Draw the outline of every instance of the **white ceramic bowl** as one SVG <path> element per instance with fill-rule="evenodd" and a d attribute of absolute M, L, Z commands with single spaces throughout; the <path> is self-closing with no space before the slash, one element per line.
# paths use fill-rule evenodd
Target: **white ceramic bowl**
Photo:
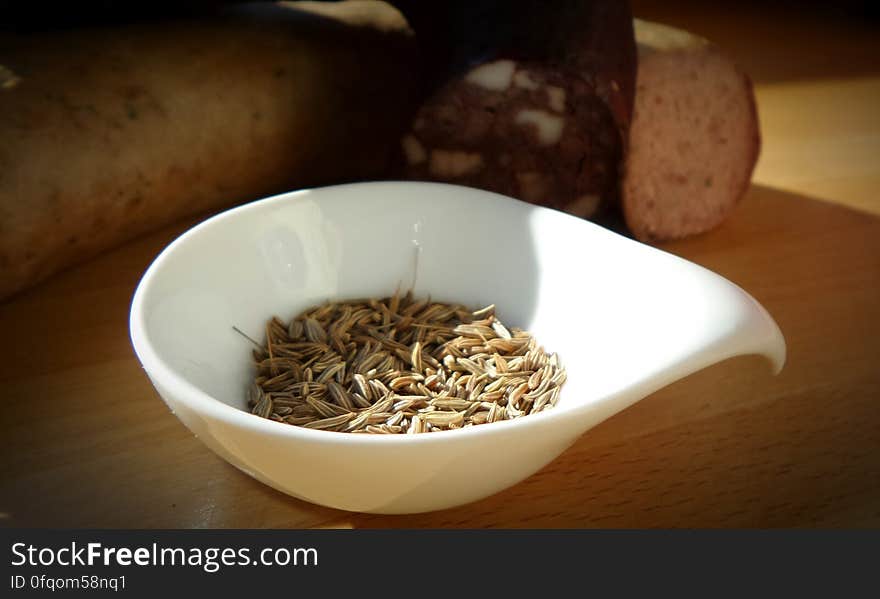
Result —
<path fill-rule="evenodd" d="M 747 353 L 765 354 L 778 372 L 784 362 L 785 344 L 778 327 L 764 309 L 740 288 L 699 266 L 621 236 L 583 220 L 476 189 L 441 184 L 384 182 L 346 185 L 295 192 L 247 204 L 211 218 L 182 235 L 158 256 L 139 284 L 131 307 L 130 330 L 135 351 L 156 389 L 177 417 L 212 450 L 254 478 L 302 500 L 346 510 L 382 513 L 407 513 L 442 509 L 482 498 L 523 480 L 559 455 L 588 429 L 663 386 L 720 360 Z M 263 419 L 245 412 L 245 390 L 252 377 L 249 343 L 232 330 L 233 325 L 261 340 L 265 321 L 272 314 L 287 319 L 309 305 L 333 298 L 384 296 L 414 283 L 417 294 L 480 306 L 494 302 L 504 322 L 529 329 L 548 350 L 558 352 L 570 375 L 555 409 L 523 418 L 452 431 L 417 435 L 357 435 L 305 429 Z"/>

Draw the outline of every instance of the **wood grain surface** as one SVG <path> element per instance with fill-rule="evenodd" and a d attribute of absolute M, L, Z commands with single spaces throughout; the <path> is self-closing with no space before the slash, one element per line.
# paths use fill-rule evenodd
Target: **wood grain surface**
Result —
<path fill-rule="evenodd" d="M 164 406 L 135 359 L 128 336 L 128 309 L 135 286 L 150 261 L 174 237 L 200 219 L 185 221 L 120 248 L 0 305 L 0 323 L 5 339 L 0 369 L 0 526 L 145 527 L 874 527 L 880 523 L 880 166 L 880 64 L 874 59 L 880 46 L 858 23 L 826 23 L 822 48 L 812 50 L 819 24 L 808 19 L 777 21 L 772 35 L 761 13 L 726 15 L 692 2 L 674 10 L 659 3 L 635 2 L 636 13 L 713 36 L 755 73 L 765 146 L 752 188 L 732 218 L 716 232 L 662 247 L 734 280 L 756 297 L 775 316 L 789 343 L 788 364 L 776 378 L 759 358 L 739 358 L 711 367 L 656 393 L 590 431 L 553 463 L 522 483 L 482 501 L 451 510 L 401 517 L 350 514 L 297 501 L 250 479 L 207 450 Z M 799 48 L 802 60 L 792 63 L 793 48 Z"/>

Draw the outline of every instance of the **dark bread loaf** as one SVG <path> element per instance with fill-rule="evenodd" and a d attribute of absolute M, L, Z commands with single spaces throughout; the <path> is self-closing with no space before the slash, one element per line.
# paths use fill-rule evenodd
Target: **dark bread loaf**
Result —
<path fill-rule="evenodd" d="M 627 225 L 637 238 L 647 241 L 675 239 L 705 232 L 719 225 L 730 213 L 748 188 L 760 148 L 759 126 L 751 81 L 735 63 L 709 42 L 682 30 L 636 20 L 635 30 L 639 53 L 639 63 L 634 113 L 621 188 L 623 210 Z"/>

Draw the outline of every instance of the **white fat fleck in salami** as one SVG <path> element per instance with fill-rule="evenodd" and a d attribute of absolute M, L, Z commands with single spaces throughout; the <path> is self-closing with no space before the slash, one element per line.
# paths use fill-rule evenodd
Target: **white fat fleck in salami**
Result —
<path fill-rule="evenodd" d="M 594 215 L 599 205 L 600 199 L 598 195 L 594 194 L 585 194 L 578 197 L 572 202 L 565 206 L 565 210 L 573 215 L 588 218 Z"/>
<path fill-rule="evenodd" d="M 532 126 L 536 129 L 538 142 L 542 145 L 552 145 L 556 143 L 560 140 L 564 126 L 564 119 L 542 110 L 528 109 L 523 109 L 515 116 L 515 123 L 524 126 Z"/>
<path fill-rule="evenodd" d="M 548 106 L 554 111 L 561 113 L 565 111 L 566 92 L 563 88 L 555 86 L 548 86 L 546 90 L 548 97 Z"/>
<path fill-rule="evenodd" d="M 440 177 L 459 177 L 470 174 L 482 168 L 483 164 L 483 158 L 481 154 L 461 151 L 438 150 L 436 149 L 431 151 L 429 168 L 432 175 Z"/>
<path fill-rule="evenodd" d="M 510 87 L 515 69 L 515 62 L 511 60 L 499 60 L 481 65 L 470 71 L 466 77 L 466 81 L 493 91 L 502 91 L 506 90 Z"/>
<path fill-rule="evenodd" d="M 7 67 L 1 64 L 0 65 L 0 89 L 11 89 L 18 85 L 21 81 L 21 79 L 17 74 Z"/>
<path fill-rule="evenodd" d="M 407 160 L 410 165 L 420 164 L 425 161 L 427 157 L 427 153 L 424 147 L 419 140 L 412 135 L 405 135 L 401 141 L 401 145 Z"/>
<path fill-rule="evenodd" d="M 522 70 L 517 70 L 513 77 L 513 82 L 515 86 L 530 90 L 534 90 L 538 89 L 539 85 L 532 77 L 528 71 Z"/>

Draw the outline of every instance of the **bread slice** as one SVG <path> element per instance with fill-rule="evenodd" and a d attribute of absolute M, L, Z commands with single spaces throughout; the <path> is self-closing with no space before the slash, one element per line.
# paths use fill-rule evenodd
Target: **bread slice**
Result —
<path fill-rule="evenodd" d="M 641 241 L 658 241 L 680 238 L 705 232 L 719 225 L 731 212 L 748 187 L 760 149 L 759 123 L 751 81 L 734 62 L 706 40 L 679 29 L 636 19 L 634 26 L 639 56 L 635 104 L 621 186 L 623 212 L 629 229 Z"/>

